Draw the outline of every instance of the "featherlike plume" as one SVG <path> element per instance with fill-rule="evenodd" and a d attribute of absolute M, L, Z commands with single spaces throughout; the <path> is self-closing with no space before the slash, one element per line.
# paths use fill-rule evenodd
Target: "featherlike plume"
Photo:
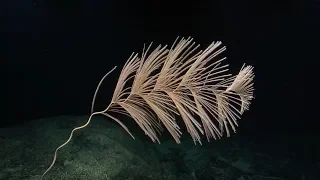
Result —
<path fill-rule="evenodd" d="M 228 136 L 230 136 L 229 128 L 236 132 L 237 121 L 242 113 L 249 108 L 250 101 L 253 97 L 253 81 L 254 75 L 252 66 L 243 66 L 239 73 L 235 77 L 228 73 L 228 65 L 221 64 L 226 57 L 221 57 L 221 53 L 227 48 L 221 46 L 221 42 L 214 42 L 203 51 L 197 51 L 200 45 L 195 45 L 192 38 L 177 38 L 175 42 L 170 49 L 159 46 L 150 53 L 149 53 L 151 45 L 144 49 L 140 59 L 136 53 L 131 56 L 123 68 L 113 96 L 111 104 L 106 111 L 112 111 L 127 115 L 133 118 L 142 130 L 155 142 L 160 142 L 157 134 L 161 133 L 163 127 L 168 130 L 176 142 L 180 143 L 181 130 L 176 121 L 176 117 L 180 116 L 195 143 L 198 142 L 201 144 L 201 135 L 206 135 L 207 140 L 220 138 L 225 130 Z"/>

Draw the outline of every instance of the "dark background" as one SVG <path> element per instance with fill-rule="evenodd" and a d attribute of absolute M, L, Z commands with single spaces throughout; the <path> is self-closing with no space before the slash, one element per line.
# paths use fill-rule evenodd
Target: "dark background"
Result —
<path fill-rule="evenodd" d="M 310 34 L 317 31 L 313 28 L 307 28 L 318 24 L 317 4 L 294 1 L 267 0 L 253 1 L 246 0 L 238 1 L 215 0 L 209 1 L 169 1 L 165 0 L 141 1 L 128 1 L 58 0 L 30 1 L 12 0 L 7 2 L 7 8 L 2 8 L 3 26 L 2 30 L 4 46 L 1 50 L 6 57 L 2 61 L 1 75 L 2 107 L 1 127 L 13 126 L 35 119 L 63 115 L 89 115 L 92 97 L 97 84 L 102 76 L 116 65 L 120 67 L 108 77 L 98 96 L 97 107 L 101 109 L 110 102 L 113 90 L 122 66 L 133 51 L 142 52 L 143 43 L 167 44 L 171 45 L 177 36 L 192 36 L 203 48 L 213 41 L 221 39 L 227 47 L 226 55 L 233 72 L 237 72 L 244 63 L 253 65 L 255 69 L 255 96 L 250 111 L 246 112 L 240 123 L 239 134 L 258 140 L 269 146 L 276 142 L 286 144 L 289 151 L 296 150 L 303 155 L 302 159 L 311 159 L 320 158 L 315 153 L 317 147 L 318 131 L 315 118 L 307 118 L 303 112 L 306 104 L 304 97 L 306 83 L 304 79 L 304 64 L 313 47 L 306 41 L 316 38 Z"/>

